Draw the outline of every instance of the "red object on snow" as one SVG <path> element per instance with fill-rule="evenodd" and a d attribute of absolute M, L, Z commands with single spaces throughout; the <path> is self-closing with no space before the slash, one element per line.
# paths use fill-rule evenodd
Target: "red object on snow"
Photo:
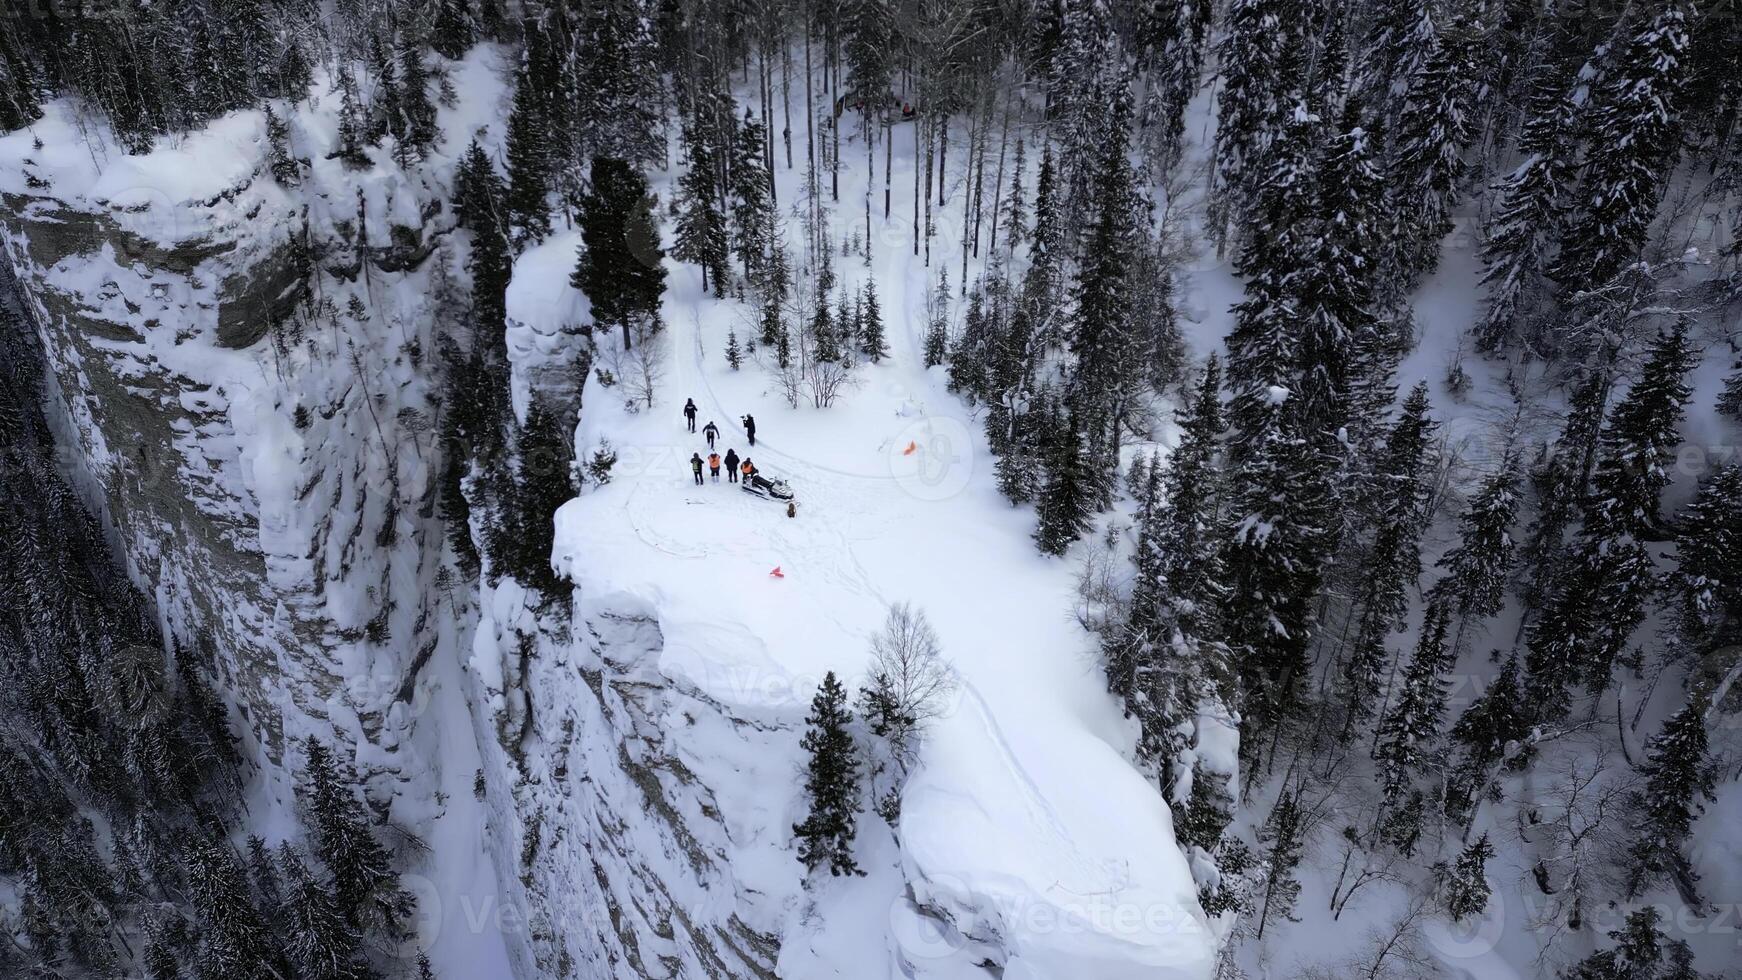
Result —
<path fill-rule="evenodd" d="M 770 573 L 770 577 L 781 578 L 785 578 L 784 574 L 779 566 L 776 566 Z"/>
<path fill-rule="evenodd" d="M 917 447 L 916 442 L 911 441 L 903 451 L 903 456 L 915 454 Z"/>

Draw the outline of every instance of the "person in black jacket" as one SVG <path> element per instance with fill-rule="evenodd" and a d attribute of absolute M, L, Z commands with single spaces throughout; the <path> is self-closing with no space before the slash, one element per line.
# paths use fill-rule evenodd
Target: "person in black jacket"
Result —
<path fill-rule="evenodd" d="M 696 432 L 696 424 L 697 408 L 692 399 L 687 399 L 686 404 L 682 410 L 687 422 L 688 431 L 692 433 Z"/>
<path fill-rule="evenodd" d="M 739 458 L 734 449 L 728 449 L 724 458 L 724 462 L 728 477 L 729 482 L 735 483 L 738 482 L 738 474 Z"/>
<path fill-rule="evenodd" d="M 756 439 L 756 426 L 753 416 L 746 414 L 742 419 L 742 423 L 746 432 L 748 440 L 750 446 L 754 447 Z"/>
<path fill-rule="evenodd" d="M 704 483 L 702 474 L 703 462 L 699 454 L 693 454 L 690 462 L 695 484 L 700 486 Z"/>
<path fill-rule="evenodd" d="M 703 428 L 703 433 L 707 441 L 709 449 L 714 450 L 716 440 L 719 434 L 719 428 L 712 420 Z"/>

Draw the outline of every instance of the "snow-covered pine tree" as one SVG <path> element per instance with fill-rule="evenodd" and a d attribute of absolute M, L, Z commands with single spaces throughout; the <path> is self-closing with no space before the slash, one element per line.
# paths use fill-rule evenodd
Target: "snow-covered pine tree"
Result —
<path fill-rule="evenodd" d="M 517 76 L 514 99 L 508 121 L 506 143 L 508 186 L 505 208 L 512 240 L 517 243 L 540 241 L 550 233 L 551 216 L 548 198 L 551 182 L 548 121 L 543 102 L 539 94 L 542 81 L 524 68 Z"/>
<path fill-rule="evenodd" d="M 831 670 L 815 694 L 801 746 L 809 753 L 805 790 L 810 802 L 807 818 L 792 829 L 799 843 L 799 858 L 812 872 L 826 864 L 833 876 L 860 874 L 852 853 L 860 795 L 858 749 L 849 728 L 853 717 L 847 703 L 847 692 Z"/>
<path fill-rule="evenodd" d="M 340 87 L 340 105 L 338 115 L 338 127 L 334 150 L 330 156 L 340 160 L 349 166 L 358 168 L 368 166 L 369 159 L 363 148 L 369 141 L 365 132 L 366 126 L 357 94 L 354 76 L 348 68 L 342 67 L 338 72 Z"/>
<path fill-rule="evenodd" d="M 1419 538 L 1429 516 L 1424 512 L 1429 490 L 1426 480 L 1430 445 L 1437 424 L 1430 418 L 1426 382 L 1418 383 L 1406 399 L 1373 473 L 1361 519 L 1373 529 L 1371 544 L 1366 550 L 1356 598 L 1359 611 L 1350 652 L 1344 664 L 1345 739 L 1357 724 L 1372 717 L 1375 701 L 1381 693 L 1391 655 L 1387 642 L 1390 634 L 1401 627 L 1421 571 Z"/>
<path fill-rule="evenodd" d="M 300 184 L 301 176 L 300 167 L 290 150 L 288 125 L 284 118 L 273 111 L 270 104 L 265 109 L 269 166 L 274 179 L 288 188 Z"/>
<path fill-rule="evenodd" d="M 1025 141 L 1019 136 L 1014 147 L 1011 179 L 1002 207 L 1001 225 L 1005 232 L 1006 254 L 1013 254 L 1015 249 L 1021 245 L 1027 234 L 1027 203 L 1025 177 Z M 996 247 L 995 241 L 991 244 Z"/>
<path fill-rule="evenodd" d="M 1233 0 L 1225 14 L 1226 26 L 1218 45 L 1216 62 L 1223 81 L 1217 103 L 1217 133 L 1213 152 L 1215 189 L 1210 227 L 1220 252 L 1232 228 L 1241 228 L 1242 245 L 1264 229 L 1248 226 L 1246 209 L 1260 187 L 1266 186 L 1275 173 L 1268 163 L 1268 142 L 1294 106 L 1285 101 L 1286 87 L 1298 80 L 1284 77 L 1285 48 L 1290 44 L 1291 25 L 1283 24 L 1284 0 Z"/>
<path fill-rule="evenodd" d="M 1688 8 L 1679 0 L 1658 5 L 1650 19 L 1629 40 L 1596 96 L 1587 153 L 1572 214 L 1562 229 L 1559 252 L 1549 274 L 1571 290 L 1587 289 L 1606 283 L 1641 254 L 1668 180 L 1681 153 L 1681 93 L 1687 81 Z"/>
<path fill-rule="evenodd" d="M 314 848 L 331 874 L 331 892 L 344 919 L 360 929 L 378 925 L 396 929 L 412 910 L 413 898 L 400 887 L 398 874 L 385 847 L 376 839 L 347 771 L 341 768 L 325 745 L 311 735 L 305 742 L 305 766 L 297 791 L 312 822 Z"/>
<path fill-rule="evenodd" d="M 1479 620 L 1500 614 L 1518 549 L 1511 531 L 1517 519 L 1520 498 L 1517 456 L 1510 448 L 1495 471 L 1486 478 L 1459 521 L 1459 540 L 1435 564 L 1446 572 L 1430 591 L 1430 596 L 1447 602 L 1460 619 L 1458 634 L 1463 635 L 1464 620 L 1473 617 Z"/>
<path fill-rule="evenodd" d="M 202 835 L 189 846 L 186 887 L 199 921 L 199 943 L 196 958 L 199 976 L 230 977 L 283 975 L 284 963 L 259 909 L 253 904 L 245 870 L 227 841 Z"/>
<path fill-rule="evenodd" d="M 734 372 L 741 368 L 744 356 L 743 350 L 736 336 L 735 329 L 729 329 L 727 342 L 724 353 L 728 364 Z"/>
<path fill-rule="evenodd" d="M 437 122 L 436 109 L 429 92 L 429 77 L 418 42 L 409 34 L 401 39 L 398 54 L 401 121 L 396 130 L 396 134 L 413 159 L 421 159 L 440 134 Z"/>
<path fill-rule="evenodd" d="M 1063 234 L 1057 178 L 1050 143 L 1043 146 L 1035 198 L 1033 223 L 1028 234 L 1030 264 L 1023 277 L 1022 299 L 1031 322 L 1035 327 L 1038 344 L 1043 349 L 1057 346 L 1063 331 L 1057 317 L 1063 273 Z"/>
<path fill-rule="evenodd" d="M 1214 5 L 1206 0 L 1150 0 L 1140 11 L 1138 47 L 1144 50 L 1144 63 L 1150 75 L 1144 110 L 1144 127 L 1154 127 L 1153 143 L 1161 152 L 1150 164 L 1159 172 L 1166 173 L 1179 160 L 1183 147 L 1185 109 L 1197 91 Z"/>
<path fill-rule="evenodd" d="M 361 932 L 343 913 L 330 885 L 319 878 L 296 851 L 287 844 L 281 848 L 279 860 L 286 886 L 285 898 L 275 917 L 284 938 L 286 955 L 303 977 L 358 978 L 369 976 L 369 968 L 363 957 L 363 938 Z"/>
<path fill-rule="evenodd" d="M 1670 584 L 1677 595 L 1684 641 L 1694 650 L 1701 653 L 1737 643 L 1742 626 L 1742 467 L 1730 462 L 1719 467 L 1701 483 L 1697 497 L 1677 517 L 1677 567 Z"/>
<path fill-rule="evenodd" d="M 1474 806 L 1486 792 L 1495 765 L 1505 758 L 1509 744 L 1524 738 L 1531 726 L 1531 716 L 1525 703 L 1518 655 L 1514 652 L 1505 661 L 1500 672 L 1478 698 L 1465 710 L 1451 729 L 1450 738 L 1463 749 L 1447 786 L 1445 804 L 1448 815 L 1458 820 L 1467 820 L 1472 814 Z"/>
<path fill-rule="evenodd" d="M 1105 160 L 1104 150 L 1110 124 L 1109 103 L 1129 102 L 1129 90 L 1107 0 L 1080 0 L 1061 5 L 1059 42 L 1048 66 L 1047 106 L 1049 130 L 1060 146 L 1057 161 L 1061 183 L 1064 225 L 1072 231 L 1089 212 L 1097 180 Z"/>
<path fill-rule="evenodd" d="M 1536 498 L 1536 512 L 1528 530 L 1521 558 L 1530 571 L 1520 596 L 1527 610 L 1539 609 L 1546 603 L 1556 573 L 1564 567 L 1565 535 L 1585 499 L 1596 458 L 1611 381 L 1605 371 L 1592 371 L 1574 387 L 1562 429 L 1553 445 L 1545 447 L 1530 475 Z"/>
<path fill-rule="evenodd" d="M 1692 952 L 1685 940 L 1666 940 L 1659 928 L 1660 914 L 1658 906 L 1646 905 L 1629 913 L 1621 929 L 1610 931 L 1608 936 L 1617 943 L 1614 947 L 1594 953 L 1560 974 L 1562 980 L 1637 980 L 1642 977 L 1657 980 L 1704 980 L 1705 975 L 1694 970 Z"/>
<path fill-rule="evenodd" d="M 1725 381 L 1717 403 L 1717 409 L 1720 414 L 1742 422 L 1742 361 L 1738 361 Z"/>
<path fill-rule="evenodd" d="M 1710 703 L 1707 697 L 1696 693 L 1678 713 L 1666 721 L 1660 733 L 1651 740 L 1647 758 L 1641 768 L 1645 784 L 1629 798 L 1634 811 L 1632 825 L 1636 835 L 1630 846 L 1627 873 L 1627 893 L 1631 898 L 1670 875 L 1690 884 L 1697 878 L 1682 852 L 1696 819 L 1705 810 L 1703 800 L 1714 800 L 1715 768 L 1709 758 L 1705 716 Z"/>
<path fill-rule="evenodd" d="M 452 60 L 460 60 L 475 42 L 477 29 L 469 0 L 435 0 L 430 36 L 431 46 L 441 55 Z"/>
<path fill-rule="evenodd" d="M 824 363 L 833 363 L 841 360 L 842 354 L 839 335 L 827 293 L 819 289 L 815 309 L 810 319 L 809 330 L 813 357 L 816 361 Z"/>
<path fill-rule="evenodd" d="M 1453 34 L 1462 24 L 1440 30 L 1432 16 L 1425 16 L 1409 37 L 1403 59 L 1409 74 L 1394 79 L 1407 87 L 1398 109 L 1393 139 L 1393 160 L 1388 177 L 1394 224 L 1388 236 L 1387 274 L 1396 288 L 1406 291 L 1437 267 L 1441 242 L 1452 227 L 1451 214 L 1460 192 L 1465 168 L 1461 153 L 1472 137 L 1469 84 L 1475 68 L 1464 60 L 1467 49 Z"/>
<path fill-rule="evenodd" d="M 774 234 L 772 187 L 763 152 L 767 136 L 763 124 L 747 109 L 732 149 L 729 183 L 731 192 L 731 239 L 750 282 L 762 288 L 769 288 L 766 280 Z"/>
<path fill-rule="evenodd" d="M 1259 842 L 1262 852 L 1261 863 L 1266 876 L 1259 910 L 1255 938 L 1261 939 L 1266 928 L 1278 920 L 1297 921 L 1293 914 L 1301 887 L 1296 873 L 1304 854 L 1305 838 L 1304 816 L 1296 796 L 1285 789 L 1259 832 Z"/>
<path fill-rule="evenodd" d="M 859 349 L 873 364 L 890 355 L 874 283 L 868 279 L 861 293 L 861 308 L 859 330 Z"/>
<path fill-rule="evenodd" d="M 730 247 L 725 215 L 718 199 L 717 163 L 714 148 L 708 145 L 705 132 L 695 124 L 683 127 L 681 138 L 686 170 L 678 182 L 675 236 L 671 253 L 674 258 L 699 265 L 702 272 L 702 289 L 708 291 L 710 280 L 716 299 L 724 296 L 727 263 Z"/>
<path fill-rule="evenodd" d="M 554 408 L 546 396 L 533 392 L 524 425 L 519 429 L 516 441 L 517 470 L 511 518 L 516 529 L 513 555 L 490 556 L 512 570 L 520 581 L 541 593 L 547 602 L 559 603 L 569 597 L 569 585 L 550 568 L 554 544 L 554 517 L 557 510 L 574 496 L 573 457 L 574 424 Z"/>
<path fill-rule="evenodd" d="M 582 238 L 571 284 L 589 297 L 595 324 L 619 326 L 625 351 L 631 347 L 631 322 L 656 315 L 666 285 L 659 238 L 646 179 L 625 160 L 597 155 L 592 159 L 590 185 L 582 199 L 579 226 Z"/>
<path fill-rule="evenodd" d="M 1092 478 L 1084 452 L 1077 421 L 1069 416 L 1062 405 L 1053 402 L 1037 420 L 1041 428 L 1038 440 L 1040 464 L 1044 471 L 1042 487 L 1038 494 L 1037 521 L 1034 539 L 1042 554 L 1061 556 L 1091 525 Z"/>
<path fill-rule="evenodd" d="M 1614 665 L 1645 616 L 1647 599 L 1657 590 L 1658 573 L 1646 542 L 1663 537 L 1659 498 L 1670 481 L 1669 468 L 1681 440 L 1679 427 L 1690 391 L 1685 379 L 1695 357 L 1680 326 L 1660 334 L 1639 377 L 1612 413 L 1604 430 L 1583 524 L 1571 563 L 1559 576 L 1541 618 L 1530 625 L 1527 647 L 1527 699 L 1543 720 L 1562 717 L 1571 701 L 1566 687 L 1575 680 L 1594 693 L 1606 688 Z"/>
<path fill-rule="evenodd" d="M 1448 914 L 1455 922 L 1479 914 L 1487 908 L 1491 892 L 1485 873 L 1486 861 L 1494 856 L 1493 848 L 1485 832 L 1465 847 L 1453 865 L 1448 868 L 1443 865 L 1438 866 L 1440 898 Z"/>
<path fill-rule="evenodd" d="M 474 138 L 456 165 L 451 207 L 460 226 L 476 232 L 486 229 L 499 230 L 503 225 L 503 217 L 500 212 L 506 195 L 506 186 L 479 142 Z"/>
<path fill-rule="evenodd" d="M 1575 137 L 1577 110 L 1564 78 L 1558 72 L 1545 72 L 1530 98 L 1528 119 L 1517 146 L 1523 158 L 1505 179 L 1493 185 L 1500 201 L 1485 225 L 1481 254 L 1486 303 L 1474 330 L 1477 351 L 1498 352 L 1522 340 L 1521 331 L 1530 318 L 1538 314 L 1548 286 L 1544 272 L 1548 262 L 1548 251 L 1567 212 L 1569 192 L 1576 181 Z"/>
<path fill-rule="evenodd" d="M 1399 677 L 1397 693 L 1378 726 L 1373 754 L 1379 769 L 1384 805 L 1388 811 L 1396 807 L 1419 775 L 1427 769 L 1439 736 L 1450 688 L 1444 675 L 1457 659 L 1448 641 L 1449 611 L 1444 602 L 1432 602 L 1426 610 L 1415 650 Z"/>
<path fill-rule="evenodd" d="M 618 2 L 589 4 L 581 8 L 574 34 L 576 41 L 569 62 L 574 78 L 572 86 L 576 99 L 573 111 L 581 132 L 578 142 L 588 154 L 614 157 L 639 167 L 663 163 L 666 155 L 666 96 L 651 27 L 654 17 L 647 0 L 622 0 Z"/>

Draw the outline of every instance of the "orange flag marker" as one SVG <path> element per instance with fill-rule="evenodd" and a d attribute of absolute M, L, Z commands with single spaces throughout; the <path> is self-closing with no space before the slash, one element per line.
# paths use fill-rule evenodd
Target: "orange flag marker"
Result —
<path fill-rule="evenodd" d="M 915 454 L 917 447 L 916 442 L 910 442 L 907 447 L 903 450 L 903 456 Z"/>
<path fill-rule="evenodd" d="M 785 578 L 784 574 L 782 570 L 778 565 L 770 573 L 770 577 L 779 578 Z"/>

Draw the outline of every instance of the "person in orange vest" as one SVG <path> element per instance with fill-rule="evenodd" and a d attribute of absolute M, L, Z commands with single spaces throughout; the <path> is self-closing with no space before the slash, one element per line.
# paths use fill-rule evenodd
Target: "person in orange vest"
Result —
<path fill-rule="evenodd" d="M 732 483 L 738 483 L 739 470 L 738 469 L 740 460 L 734 449 L 729 449 L 724 458 L 724 463 L 727 471 L 728 481 Z"/>
<path fill-rule="evenodd" d="M 718 483 L 720 474 L 721 456 L 717 453 L 710 453 L 707 459 L 712 482 Z"/>
<path fill-rule="evenodd" d="M 756 473 L 756 469 L 749 458 L 746 456 L 741 466 L 741 474 L 746 482 Z"/>

